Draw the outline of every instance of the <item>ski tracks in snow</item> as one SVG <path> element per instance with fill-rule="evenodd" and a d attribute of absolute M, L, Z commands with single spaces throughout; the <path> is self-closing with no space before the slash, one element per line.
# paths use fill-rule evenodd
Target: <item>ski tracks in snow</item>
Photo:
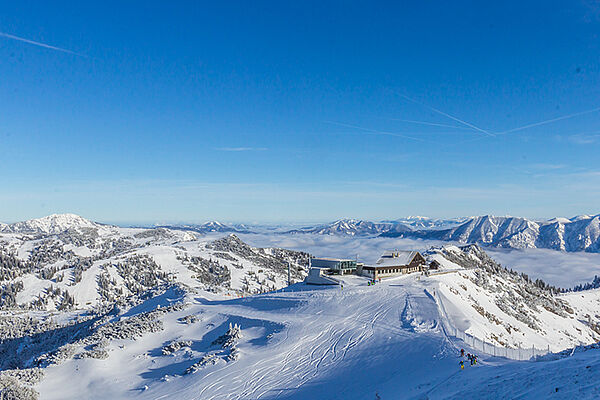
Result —
<path fill-rule="evenodd" d="M 198 372 L 192 388 L 187 388 L 188 398 L 207 400 L 273 399 L 289 393 L 316 379 L 321 380 L 348 368 L 353 369 L 359 367 L 373 340 L 383 343 L 399 343 L 409 339 L 419 332 L 437 330 L 438 313 L 436 304 L 419 289 L 406 285 L 400 289 L 383 284 L 375 287 L 351 286 L 344 290 L 330 289 L 312 292 L 293 292 L 284 294 L 302 301 L 301 305 L 295 308 L 293 313 L 272 313 L 267 310 L 247 309 L 244 304 L 227 309 L 228 314 L 262 319 L 284 325 L 280 340 L 261 346 L 243 346 L 240 359 L 207 371 L 204 375 Z"/>

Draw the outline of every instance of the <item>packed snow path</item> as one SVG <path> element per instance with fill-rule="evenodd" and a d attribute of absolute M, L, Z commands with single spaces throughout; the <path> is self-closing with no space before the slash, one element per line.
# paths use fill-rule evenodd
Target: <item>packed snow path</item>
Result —
<path fill-rule="evenodd" d="M 197 296 L 187 299 L 193 303 L 183 311 L 168 314 L 165 318 L 163 331 L 147 335 L 134 342 L 124 341 L 122 349 L 116 342 L 107 360 L 74 360 L 48 368 L 46 377 L 38 386 L 42 399 L 77 398 L 84 392 L 89 398 L 198 399 L 356 399 L 375 398 L 376 393 L 385 398 L 411 398 L 427 391 L 457 370 L 456 351 L 442 333 L 437 305 L 415 276 L 405 276 L 369 286 L 366 279 L 346 276 L 344 287 L 312 287 L 299 284 L 280 292 L 231 300 L 210 300 Z M 238 359 L 206 364 L 193 374 L 184 374 L 185 370 L 197 362 L 212 349 L 211 342 L 226 331 L 230 323 L 240 325 L 242 329 Z M 193 343 L 187 351 L 182 350 L 170 356 L 162 356 L 159 349 L 174 340 L 189 340 Z M 190 314 L 198 316 L 200 321 L 186 326 L 176 321 Z"/>
<path fill-rule="evenodd" d="M 208 302 L 201 300 L 205 312 L 217 312 L 228 316 L 229 321 L 244 324 L 243 319 L 261 321 L 265 326 L 265 335 L 271 329 L 279 330 L 268 344 L 243 348 L 240 359 L 193 376 L 180 377 L 182 382 L 172 382 L 178 387 L 175 391 L 167 385 L 159 385 L 151 399 L 173 398 L 210 399 L 374 398 L 376 393 L 383 395 L 392 388 L 397 396 L 410 397 L 453 372 L 454 360 L 439 327 L 439 314 L 435 302 L 411 276 L 368 287 L 365 279 L 347 278 L 344 287 L 322 288 L 298 286 L 296 290 L 224 302 Z M 431 368 L 434 363 L 444 367 Z"/>

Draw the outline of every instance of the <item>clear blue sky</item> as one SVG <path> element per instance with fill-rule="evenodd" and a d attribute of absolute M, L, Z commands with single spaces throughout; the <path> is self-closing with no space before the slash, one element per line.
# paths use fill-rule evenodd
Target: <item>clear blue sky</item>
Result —
<path fill-rule="evenodd" d="M 0 10 L 0 221 L 9 222 L 59 212 L 72 212 L 104 222 L 136 223 L 219 220 L 256 222 L 333 220 L 339 217 L 378 219 L 409 215 L 450 216 L 493 213 L 540 217 L 600 212 L 600 112 L 596 111 L 503 134 L 507 130 L 600 108 L 600 7 L 597 2 L 574 0 L 529 2 L 296 2 L 68 2 L 1 2 Z"/>

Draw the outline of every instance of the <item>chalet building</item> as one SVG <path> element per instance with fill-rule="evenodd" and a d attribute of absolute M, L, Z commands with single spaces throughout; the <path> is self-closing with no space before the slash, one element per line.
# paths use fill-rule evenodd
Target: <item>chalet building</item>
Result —
<path fill-rule="evenodd" d="M 373 266 L 362 266 L 362 275 L 375 279 L 392 277 L 413 272 L 422 271 L 427 262 L 422 255 L 416 251 L 395 251 L 385 251 Z"/>
<path fill-rule="evenodd" d="M 312 258 L 310 261 L 310 267 L 312 268 L 327 269 L 329 273 L 333 274 L 342 275 L 350 274 L 355 273 L 357 268 L 357 264 L 356 260 L 347 259 L 325 258 Z"/>

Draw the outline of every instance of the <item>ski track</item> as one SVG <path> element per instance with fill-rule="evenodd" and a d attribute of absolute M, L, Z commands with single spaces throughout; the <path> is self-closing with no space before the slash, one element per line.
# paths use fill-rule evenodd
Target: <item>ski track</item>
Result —
<path fill-rule="evenodd" d="M 328 369 L 344 362 L 351 351 L 366 342 L 380 331 L 385 335 L 392 333 L 399 336 L 406 336 L 407 332 L 400 326 L 385 322 L 392 315 L 398 315 L 399 311 L 396 304 L 403 304 L 398 301 L 390 301 L 383 306 L 365 301 L 349 316 L 341 306 L 348 297 L 345 293 L 334 292 L 329 295 L 321 294 L 311 296 L 317 303 L 322 302 L 326 307 L 327 312 L 321 310 L 310 314 L 311 307 L 299 307 L 295 312 L 293 320 L 283 321 L 286 327 L 283 339 L 274 346 L 274 350 L 288 348 L 274 357 L 263 359 L 252 365 L 251 370 L 241 377 L 235 365 L 235 361 L 205 375 L 201 381 L 212 380 L 212 375 L 220 375 L 211 383 L 205 384 L 194 398 L 211 400 L 224 399 L 242 399 L 249 398 L 262 399 L 269 395 L 276 399 L 285 391 L 277 388 L 301 387 L 322 374 Z M 392 290 L 381 286 L 381 296 L 390 296 L 404 300 L 405 305 L 410 304 L 409 296 L 402 290 Z M 357 289 L 363 296 L 370 297 L 374 291 Z M 295 340 L 289 348 L 288 342 L 292 336 Z M 331 323 L 331 316 L 337 317 L 336 323 Z M 222 393 L 226 388 L 229 395 Z M 230 368 L 232 372 L 222 373 Z M 306 353 L 308 347 L 311 351 Z"/>
<path fill-rule="evenodd" d="M 248 298 L 243 301 L 202 305 L 205 312 L 223 316 L 226 320 L 241 317 L 264 321 L 263 327 L 273 323 L 284 326 L 267 343 L 259 346 L 244 344 L 243 325 L 239 360 L 209 366 L 187 378 L 191 383 L 183 387 L 161 388 L 162 393 L 151 398 L 158 400 L 177 398 L 204 400 L 241 400 L 246 399 L 261 400 L 293 397 L 296 390 L 318 387 L 330 376 L 338 376 L 342 371 L 360 369 L 366 354 L 370 354 L 373 343 L 396 352 L 413 351 L 411 343 L 418 338 L 428 337 L 439 344 L 441 353 L 449 345 L 437 322 L 440 316 L 436 303 L 423 292 L 423 287 L 419 285 L 391 285 L 382 283 L 371 287 L 359 284 L 344 285 L 344 289 L 330 288 L 313 291 L 282 292 Z M 252 304 L 255 297 L 264 303 L 265 299 L 297 301 L 297 305 L 288 310 L 264 310 Z M 338 394 L 346 393 L 354 399 L 357 395 L 352 388 L 339 388 Z M 451 370 L 441 376 L 442 380 L 450 379 L 455 370 Z M 386 357 L 379 355 L 383 361 L 376 359 L 377 363 L 386 362 Z M 149 393 L 138 397 L 146 399 Z M 401 278 L 414 280 L 414 276 Z M 391 372 L 393 377 L 398 372 Z"/>

